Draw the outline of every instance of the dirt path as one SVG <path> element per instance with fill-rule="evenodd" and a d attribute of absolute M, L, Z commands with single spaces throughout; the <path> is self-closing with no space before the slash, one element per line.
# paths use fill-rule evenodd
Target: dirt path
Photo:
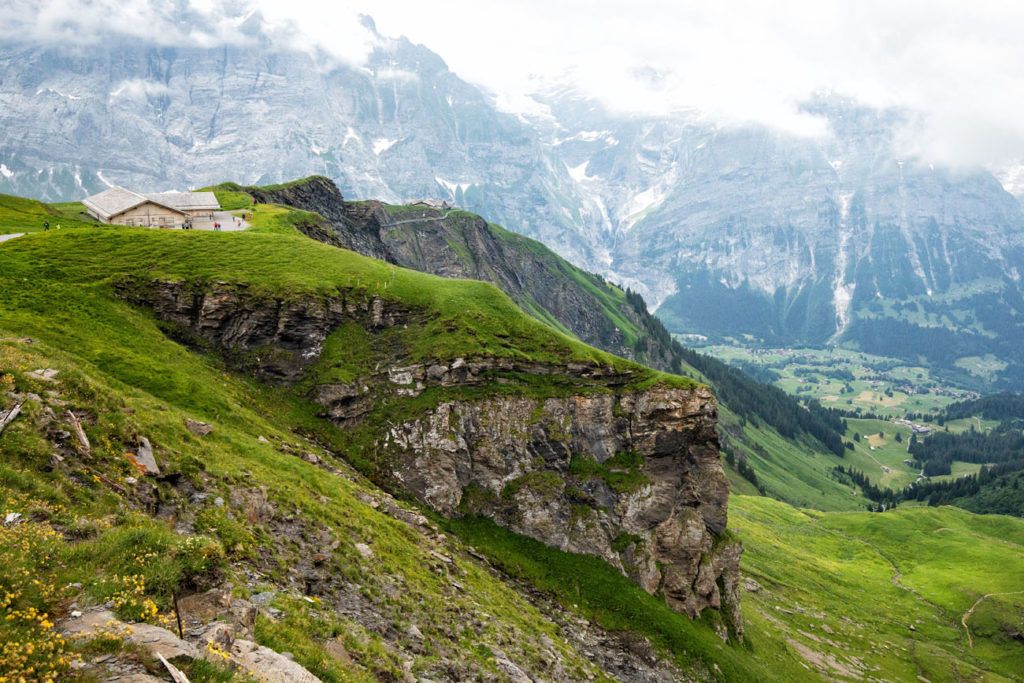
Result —
<path fill-rule="evenodd" d="M 0 235 L 0 243 L 1 243 L 20 237 L 24 236 L 25 233 L 12 233 Z"/>
<path fill-rule="evenodd" d="M 975 602 L 963 615 L 961 621 L 967 635 L 968 639 L 969 648 L 973 649 L 973 638 L 969 628 L 968 621 L 982 601 L 992 596 L 1009 595 L 1024 594 L 1024 591 L 1013 591 L 1011 592 L 999 592 L 986 594 L 978 598 Z"/>

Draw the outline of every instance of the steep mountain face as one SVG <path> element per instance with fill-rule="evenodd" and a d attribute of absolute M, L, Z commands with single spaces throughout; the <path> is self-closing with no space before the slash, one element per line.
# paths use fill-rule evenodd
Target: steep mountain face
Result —
<path fill-rule="evenodd" d="M 643 119 L 617 117 L 563 89 L 543 96 L 560 125 L 550 130 L 549 145 L 609 217 L 608 271 L 645 294 L 671 330 L 720 337 L 744 337 L 775 344 L 850 341 L 869 351 L 892 355 L 911 354 L 951 366 L 958 357 L 991 354 L 1017 366 L 1006 373 L 1019 375 L 1022 356 L 1012 345 L 1024 318 L 1020 286 L 1024 262 L 1024 216 L 1017 201 L 988 173 L 945 170 L 900 157 L 894 140 L 902 120 L 898 113 L 868 110 L 838 98 L 823 98 L 808 105 L 808 111 L 826 119 L 833 133 L 823 139 L 802 140 L 752 128 L 714 128 L 694 117 Z"/>
<path fill-rule="evenodd" d="M 337 180 L 348 195 L 396 201 L 445 196 L 527 233 L 545 233 L 563 251 L 586 261 L 591 247 L 581 236 L 574 185 L 567 171 L 552 159 L 528 127 L 516 117 L 497 111 L 483 91 L 457 78 L 434 52 L 405 40 L 374 35 L 377 45 L 365 65 L 350 65 L 323 54 L 285 47 L 267 36 L 259 14 L 251 14 L 241 27 L 250 45 L 209 47 L 144 47 L 114 34 L 89 47 L 0 44 L 0 190 L 51 199 L 79 199 L 114 182 L 143 191 L 203 186 L 230 177 L 246 182 L 276 182 L 317 172 Z"/>

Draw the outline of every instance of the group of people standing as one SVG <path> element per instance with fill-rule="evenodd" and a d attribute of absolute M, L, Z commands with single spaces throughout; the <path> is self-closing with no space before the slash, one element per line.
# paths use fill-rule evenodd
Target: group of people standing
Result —
<path fill-rule="evenodd" d="M 193 221 L 191 217 L 189 217 L 183 222 L 182 229 L 186 230 L 190 230 L 194 229 Z M 223 227 L 221 221 L 214 221 L 211 228 L 215 231 L 222 231 Z M 235 226 L 241 228 L 243 224 L 241 219 L 239 217 L 231 216 Z"/>

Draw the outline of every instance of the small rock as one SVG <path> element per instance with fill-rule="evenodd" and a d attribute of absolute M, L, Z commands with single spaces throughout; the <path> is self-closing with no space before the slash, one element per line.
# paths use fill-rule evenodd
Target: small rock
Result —
<path fill-rule="evenodd" d="M 4 522 L 4 526 L 12 526 L 16 524 L 22 516 L 22 514 L 17 512 L 10 512 L 5 515 Z"/>
<path fill-rule="evenodd" d="M 914 631 L 916 631 L 916 628 L 914 624 L 910 624 L 909 626 L 909 630 Z"/>
<path fill-rule="evenodd" d="M 757 581 L 749 577 L 744 577 L 744 589 L 748 592 L 752 593 L 756 593 L 760 591 L 762 587 Z"/>
<path fill-rule="evenodd" d="M 312 453 L 306 452 L 301 455 L 303 460 L 312 464 L 320 464 L 320 458 Z"/>
<path fill-rule="evenodd" d="M 271 602 L 276 596 L 276 592 L 272 591 L 264 591 L 251 596 L 250 600 L 254 605 L 262 606 Z"/>
<path fill-rule="evenodd" d="M 518 666 L 509 659 L 501 650 L 494 649 L 495 659 L 495 663 L 499 669 L 503 671 L 512 683 L 533 683 L 532 679 Z"/>
<path fill-rule="evenodd" d="M 213 429 L 211 425 L 207 423 L 190 419 L 186 419 L 186 426 L 191 433 L 198 436 L 205 436 L 211 433 Z"/>
<path fill-rule="evenodd" d="M 335 638 L 323 642 L 323 650 L 332 658 L 344 665 L 352 665 L 352 659 L 340 638 Z"/>
<path fill-rule="evenodd" d="M 239 639 L 233 643 L 230 654 L 232 661 L 239 665 L 243 670 L 259 673 L 259 680 L 269 683 L 319 683 L 319 679 L 293 660 L 287 653 L 278 653 L 268 648 L 247 640 Z"/>
<path fill-rule="evenodd" d="M 130 476 L 126 476 L 124 479 L 125 483 L 129 485 L 134 485 L 137 483 L 137 479 L 134 477 Z"/>
<path fill-rule="evenodd" d="M 71 619 L 72 618 L 79 618 L 82 616 L 82 612 L 79 610 L 74 610 L 70 612 Z"/>
<path fill-rule="evenodd" d="M 223 498 L 218 496 L 214 500 L 214 505 L 217 507 L 222 507 L 224 506 L 224 502 Z"/>
<path fill-rule="evenodd" d="M 58 370 L 51 368 L 47 368 L 43 369 L 39 369 L 25 373 L 30 377 L 39 380 L 50 382 L 55 382 L 58 374 Z"/>
<path fill-rule="evenodd" d="M 406 634 L 411 638 L 416 641 L 424 641 L 424 635 L 415 624 L 411 624 L 406 631 Z"/>
<path fill-rule="evenodd" d="M 265 437 L 261 435 L 257 437 L 257 441 L 261 443 L 269 443 L 269 440 Z"/>
<path fill-rule="evenodd" d="M 374 555 L 373 550 L 367 545 L 363 543 L 355 543 L 354 546 L 355 548 L 360 554 L 364 559 L 371 559 Z"/>
<path fill-rule="evenodd" d="M 152 447 L 149 441 L 146 437 L 141 437 L 139 447 L 133 457 L 134 462 L 146 475 L 155 476 L 159 475 L 160 471 L 154 456 Z"/>

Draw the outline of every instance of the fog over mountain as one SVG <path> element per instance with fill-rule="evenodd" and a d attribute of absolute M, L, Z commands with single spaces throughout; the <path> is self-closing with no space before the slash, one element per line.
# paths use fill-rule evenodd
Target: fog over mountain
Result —
<path fill-rule="evenodd" d="M 590 75 L 574 72 L 529 79 L 515 96 L 459 78 L 440 57 L 453 43 L 425 46 L 385 35 L 365 16 L 357 26 L 340 22 L 337 42 L 304 32 L 301 13 L 293 23 L 241 5 L 141 4 L 121 24 L 95 21 L 112 7 L 97 1 L 83 14 L 39 13 L 21 27 L 6 23 L 0 56 L 0 191 L 54 199 L 76 199 L 114 183 L 145 190 L 197 187 L 227 179 L 262 184 L 318 172 L 335 179 L 347 197 L 372 197 L 394 202 L 424 197 L 444 198 L 548 244 L 571 260 L 641 292 L 673 331 L 775 344 L 855 342 L 868 351 L 926 357 L 951 366 L 960 357 L 993 355 L 1008 365 L 1004 377 L 1014 377 L 1024 359 L 1014 340 L 1024 320 L 1020 275 L 1024 268 L 1024 213 L 1015 189 L 1015 131 L 1002 127 L 1005 157 L 982 164 L 965 152 L 953 159 L 930 139 L 943 131 L 906 106 L 872 106 L 834 91 L 809 93 L 788 113 L 776 102 L 743 122 L 733 107 L 705 99 L 706 108 L 680 107 L 673 99 L 688 82 L 674 70 L 628 64 L 633 80 L 627 90 L 612 72 L 608 84 L 636 97 L 636 106 L 615 106 L 596 94 Z M 151 40 L 140 34 L 139 22 L 156 29 Z M 990 148 L 978 132 L 975 151 Z M 662 90 L 662 102 L 642 97 Z"/>

